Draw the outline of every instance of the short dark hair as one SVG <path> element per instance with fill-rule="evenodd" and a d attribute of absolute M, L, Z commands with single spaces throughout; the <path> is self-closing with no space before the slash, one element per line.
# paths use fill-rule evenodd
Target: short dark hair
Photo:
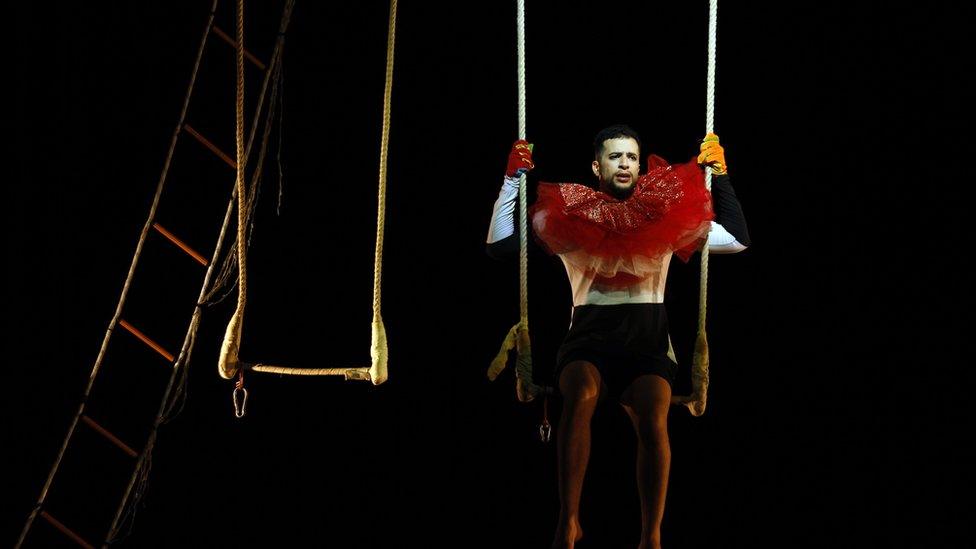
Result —
<path fill-rule="evenodd" d="M 604 141 L 617 138 L 631 138 L 635 140 L 640 148 L 641 141 L 636 131 L 626 125 L 618 124 L 604 128 L 597 133 L 594 139 L 594 159 L 599 160 L 604 148 Z"/>

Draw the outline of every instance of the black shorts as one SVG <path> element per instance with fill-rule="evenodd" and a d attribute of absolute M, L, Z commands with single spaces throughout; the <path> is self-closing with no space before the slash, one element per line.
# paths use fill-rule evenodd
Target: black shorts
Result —
<path fill-rule="evenodd" d="M 670 343 L 668 333 L 668 322 L 664 305 L 660 303 L 641 303 L 635 304 L 601 305 L 582 305 L 574 308 L 571 326 L 557 354 L 557 363 L 554 385 L 558 387 L 559 376 L 566 365 L 573 361 L 584 360 L 595 365 L 608 389 L 609 395 L 618 401 L 627 387 L 639 376 L 649 374 L 658 375 L 673 385 L 678 365 L 669 357 Z"/>

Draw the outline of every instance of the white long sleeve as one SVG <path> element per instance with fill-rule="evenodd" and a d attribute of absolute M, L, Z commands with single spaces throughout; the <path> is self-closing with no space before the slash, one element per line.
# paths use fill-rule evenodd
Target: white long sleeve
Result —
<path fill-rule="evenodd" d="M 497 199 L 495 203 L 487 237 L 487 243 L 492 244 L 514 234 L 515 230 L 514 214 L 517 203 L 520 179 L 505 177 Z"/>
<path fill-rule="evenodd" d="M 708 236 L 708 241 L 709 253 L 720 254 L 727 254 L 740 252 L 746 249 L 746 246 L 742 244 L 720 224 L 713 221 L 711 223 L 711 230 Z"/>

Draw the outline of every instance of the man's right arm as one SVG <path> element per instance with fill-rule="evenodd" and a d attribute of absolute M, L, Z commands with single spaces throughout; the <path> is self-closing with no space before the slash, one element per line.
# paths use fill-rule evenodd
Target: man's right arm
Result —
<path fill-rule="evenodd" d="M 515 212 L 518 198 L 520 178 L 505 176 L 498 197 L 495 202 L 491 221 L 488 232 L 486 250 L 489 256 L 498 260 L 507 260 L 517 255 L 519 250 L 519 241 L 516 231 L 517 226 L 515 218 Z"/>
<path fill-rule="evenodd" d="M 522 175 L 535 168 L 531 158 L 531 146 L 525 140 L 518 140 L 514 144 L 509 156 L 506 172 L 498 198 L 495 202 L 487 239 L 486 251 L 493 259 L 504 260 L 517 256 L 519 252 L 519 239 L 516 235 L 517 223 L 515 217 L 515 213 L 519 192 L 519 188 Z"/>

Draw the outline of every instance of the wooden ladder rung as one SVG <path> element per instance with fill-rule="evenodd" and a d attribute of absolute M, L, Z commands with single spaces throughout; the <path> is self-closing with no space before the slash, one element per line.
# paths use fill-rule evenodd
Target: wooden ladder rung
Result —
<path fill-rule="evenodd" d="M 138 453 L 96 422 L 86 415 L 82 415 L 81 420 L 95 431 L 102 435 L 130 456 L 134 458 L 138 456 Z"/>
<path fill-rule="evenodd" d="M 147 345 L 156 351 L 170 362 L 173 362 L 175 357 L 161 346 L 149 338 L 126 321 L 120 319 L 119 324 L 128 331 Z"/>
<path fill-rule="evenodd" d="M 212 28 L 213 32 L 236 50 L 238 46 L 237 41 L 228 35 L 218 27 L 215 24 Z M 259 60 L 245 48 L 244 54 L 246 58 L 256 65 L 260 70 L 265 71 L 267 66 Z"/>
<path fill-rule="evenodd" d="M 200 254 L 198 253 L 174 235 L 159 224 L 154 222 L 152 227 L 155 229 L 162 235 L 197 261 L 204 266 L 208 266 L 208 261 Z"/>
<path fill-rule="evenodd" d="M 232 159 L 215 145 L 204 137 L 188 124 L 184 124 L 183 128 L 188 133 L 195 138 L 202 144 L 209 149 L 228 164 L 233 169 L 236 171 L 237 167 L 236 161 Z"/>
<path fill-rule="evenodd" d="M 94 546 L 88 543 L 78 535 L 64 525 L 59 521 L 42 509 L 40 512 L 40 516 L 50 523 L 50 524 L 70 538 L 81 546 L 87 549 L 94 549 Z"/>

